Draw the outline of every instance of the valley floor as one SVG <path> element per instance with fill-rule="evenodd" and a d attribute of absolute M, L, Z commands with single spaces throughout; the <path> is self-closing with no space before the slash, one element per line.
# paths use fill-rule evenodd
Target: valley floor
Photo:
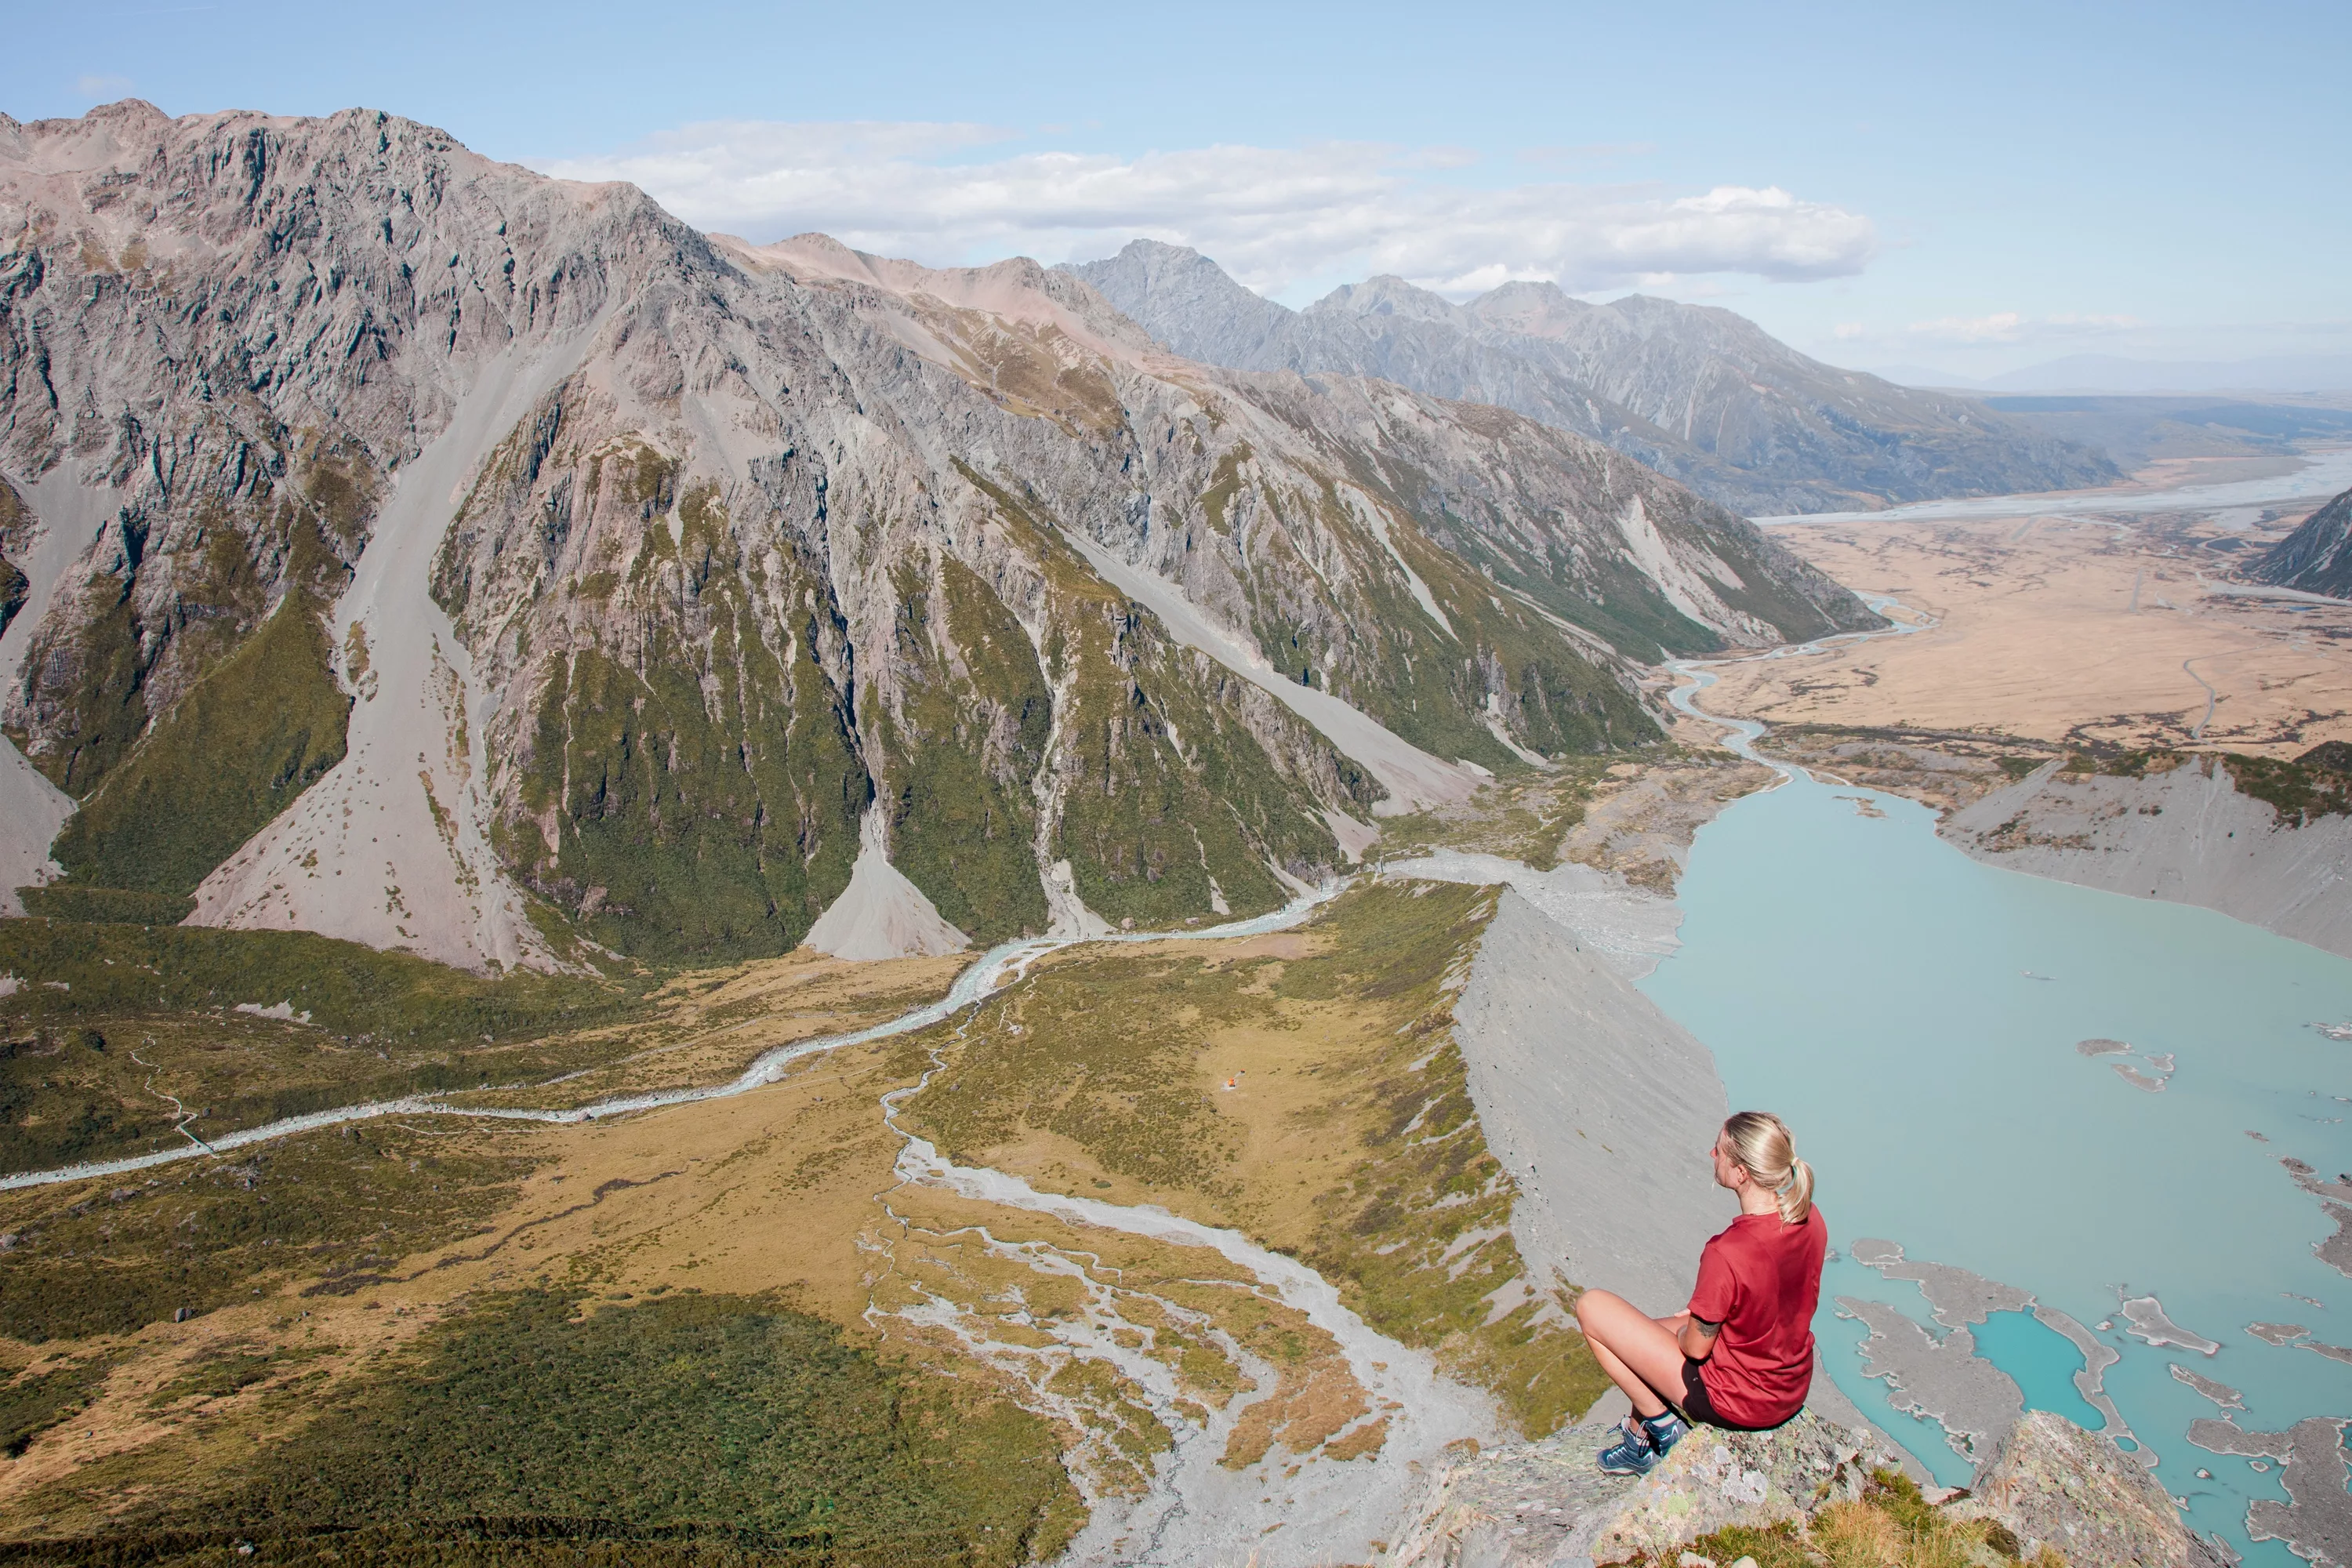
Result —
<path fill-rule="evenodd" d="M 159 1561 L 212 1561 L 245 1539 L 270 1561 L 314 1561 L 331 1523 L 345 1560 L 519 1561 L 501 1536 L 529 1522 L 561 1554 L 599 1541 L 719 1542 L 781 1562 L 888 1543 L 895 1562 L 1363 1560 L 1449 1444 L 1553 1431 L 1606 1389 L 1569 1315 L 1584 1261 L 1615 1257 L 1578 1187 L 1591 1175 L 1507 1103 L 1511 1061 L 1580 1037 L 1569 1013 L 1598 1007 L 1612 1050 L 1706 1056 L 1625 982 L 1637 955 L 1594 947 L 1559 919 L 1634 925 L 1671 945 L 1673 877 L 1692 829 L 1761 770 L 1697 754 L 1661 764 L 1530 773 L 1446 814 L 1398 821 L 1394 847 L 1557 865 L 1585 900 L 1547 912 L 1475 875 L 1370 877 L 1268 934 L 1067 944 L 1034 959 L 979 1006 L 913 1032 L 808 1056 L 751 1093 L 560 1126 L 470 1117 L 451 1109 L 551 1107 L 727 1080 L 761 1050 L 884 1018 L 944 989 L 956 959 L 853 965 L 805 952 L 630 992 L 560 980 L 435 983 L 395 958 L 372 984 L 412 989 L 383 1014 L 415 1026 L 356 1042 L 304 942 L 259 968 L 251 1005 L 169 1006 L 180 939 L 127 927 L 75 956 L 73 990 L 47 986 L 40 921 L 16 921 L 9 1067 L 36 1100 L 21 1173 L 78 1127 L 84 1158 L 171 1143 L 267 1118 L 263 1084 L 301 1079 L 321 1102 L 347 1103 L 389 1075 L 423 1074 L 441 1110 L 379 1115 L 133 1173 L 0 1191 L 0 1513 L 65 1561 L 96 1560 L 132 1535 Z M 1696 1142 L 1720 1091 L 1650 1125 L 1638 1077 L 1580 1087 L 1580 1112 L 1611 1143 Z M 1676 1254 L 1696 1247 L 1714 1195 L 1696 1164 L 1670 1181 Z"/>
<path fill-rule="evenodd" d="M 1802 658 L 1760 659 L 1725 668 L 1709 707 L 1786 727 L 1799 725 L 2019 738 L 2050 746 L 2197 747 L 2286 758 L 2327 740 L 2352 739 L 2352 606 L 2231 590 L 2230 568 L 2301 521 L 2294 510 L 2252 528 L 2244 519 L 2179 513 L 2071 515 L 2053 502 L 2051 510 L 1984 520 L 1799 523 L 1774 528 L 1774 537 L 1863 594 L 1890 595 L 1936 624 L 1912 636 L 1877 638 Z"/>
<path fill-rule="evenodd" d="M 2235 582 L 2231 568 L 2292 528 L 2308 508 L 2098 514 L 2049 510 L 1990 519 L 1793 524 L 1777 531 L 1801 553 L 1864 592 L 1895 597 L 1917 630 L 1800 654 L 1721 666 L 1708 710 L 1769 721 L 1764 750 L 1837 780 L 1911 795 L 1946 813 L 1943 836 L 1979 860 L 2110 891 L 2204 906 L 2336 952 L 2352 954 L 2352 924 L 2341 887 L 2352 869 L 2352 774 L 2323 747 L 2352 738 L 2352 605 Z"/>

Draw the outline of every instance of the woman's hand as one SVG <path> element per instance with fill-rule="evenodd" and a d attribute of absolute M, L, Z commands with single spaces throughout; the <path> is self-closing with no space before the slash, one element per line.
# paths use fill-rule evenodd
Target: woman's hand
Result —
<path fill-rule="evenodd" d="M 1710 1356 L 1715 1346 L 1719 1326 L 1708 1326 L 1696 1320 L 1685 1310 L 1655 1321 L 1675 1335 L 1678 1348 L 1692 1361 L 1705 1361 Z"/>

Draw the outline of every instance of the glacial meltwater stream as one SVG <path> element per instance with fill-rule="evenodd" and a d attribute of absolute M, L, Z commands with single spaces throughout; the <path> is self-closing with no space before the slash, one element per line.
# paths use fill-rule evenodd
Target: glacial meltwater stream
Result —
<path fill-rule="evenodd" d="M 2285 1162 L 2302 1161 L 2321 1184 L 2352 1164 L 2352 1045 L 2314 1026 L 2352 1022 L 2352 962 L 2198 908 L 2125 898 L 1980 865 L 1937 837 L 1935 813 L 1914 802 L 1784 769 L 1785 783 L 1736 803 L 1698 834 L 1680 890 L 1682 947 L 1642 985 L 1714 1051 L 1733 1105 L 1777 1110 L 1796 1128 L 1837 1247 L 1817 1325 L 1826 1366 L 1844 1391 L 1948 1483 L 1965 1483 L 1970 1468 L 1937 1426 L 1896 1410 L 1858 1352 L 1868 1330 L 1835 1297 L 1885 1304 L 1943 1338 L 1921 1289 L 1853 1260 L 1857 1238 L 1896 1242 L 1910 1260 L 1964 1268 L 2071 1317 L 2120 1358 L 2104 1370 L 2104 1388 L 2198 1531 L 2220 1534 L 2252 1563 L 2294 1564 L 2283 1544 L 2249 1539 L 2249 1500 L 2285 1498 L 2274 1463 L 2192 1447 L 2190 1423 L 2227 1415 L 2247 1431 L 2280 1432 L 2306 1417 L 2352 1417 L 2352 1283 L 2314 1251 L 2337 1226 Z M 2101 1424 L 2074 1381 L 2083 1352 L 2025 1311 L 2008 1310 L 1972 1328 L 1975 1351 L 2019 1384 L 2026 1405 Z M 1734 730 L 1745 752 L 1763 726 L 1706 715 L 1691 702 L 1713 679 L 1696 667 L 1676 704 Z M 2298 1489 L 2345 1485 L 2340 1465 L 2327 1480 L 2298 1473 Z M 1653 1159 L 1700 1158 L 1701 1151 L 1660 1150 Z"/>

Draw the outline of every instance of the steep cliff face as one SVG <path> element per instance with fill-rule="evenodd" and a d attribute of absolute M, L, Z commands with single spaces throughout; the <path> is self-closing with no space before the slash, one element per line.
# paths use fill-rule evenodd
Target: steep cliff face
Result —
<path fill-rule="evenodd" d="M 1973 400 L 1911 389 L 1810 360 L 1731 311 L 1638 296 L 1594 306 L 1544 282 L 1512 282 L 1461 306 L 1391 276 L 1341 288 L 1299 312 L 1261 299 L 1192 250 L 1139 239 L 1115 258 L 1069 268 L 1177 352 L 1224 365 L 1380 376 L 1436 395 L 1501 405 L 1550 426 L 1591 437 L 1674 477 L 1709 500 L 1750 515 L 1864 508 L 1934 497 L 2079 487 L 2118 479 L 2115 466 L 2095 450 L 2042 434 Z"/>
<path fill-rule="evenodd" d="M 2247 574 L 2258 581 L 2340 598 L 2352 598 L 2352 490 L 2346 491 L 2321 507 L 2282 541 L 2266 551 L 2247 568 Z"/>
<path fill-rule="evenodd" d="M 1160 922 L 1271 907 L 1435 777 L 1654 740 L 1626 658 L 1807 636 L 1871 618 L 1853 598 L 1733 518 L 1615 453 L 1516 416 L 1350 379 L 1239 375 L 1170 357 L 1083 284 L 1020 261 L 946 273 L 858 255 L 818 236 L 763 248 L 695 234 L 629 185 L 575 185 L 478 158 L 432 129 L 383 115 L 166 117 L 131 101 L 72 120 L 0 128 L 0 464 L 13 489 L 0 546 L 26 587 L 0 643 L 9 739 L 79 810 L 56 847 L 67 879 L 42 897 L 131 918 L 316 930 L 475 965 L 562 963 L 587 942 L 662 962 L 782 950 L 841 896 L 862 851 L 904 873 L 872 884 L 982 941 L 1054 924 Z M 6 806 L 38 816 L 33 769 L 18 769 Z"/>

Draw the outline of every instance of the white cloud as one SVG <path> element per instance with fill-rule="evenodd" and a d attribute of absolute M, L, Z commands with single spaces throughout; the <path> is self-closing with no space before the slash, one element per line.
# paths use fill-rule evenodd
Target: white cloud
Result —
<path fill-rule="evenodd" d="M 75 89 L 79 96 L 95 100 L 117 100 L 131 94 L 135 84 L 128 77 L 110 74 L 85 74 L 76 78 Z"/>
<path fill-rule="evenodd" d="M 1915 338 L 1946 342 L 1974 343 L 1991 342 L 2015 342 L 2020 336 L 2024 321 L 2021 313 L 2009 311 L 1971 318 L 1951 317 L 1911 322 L 1906 331 Z"/>
<path fill-rule="evenodd" d="M 2146 324 L 2135 317 L 2117 314 L 2060 313 L 2033 319 L 2013 310 L 1976 317 L 1947 317 L 1910 323 L 1906 331 L 1912 340 L 1966 345 L 1994 343 L 2050 342 L 2130 331 Z M 1838 336 L 1863 335 L 1858 331 L 1850 335 L 1841 327 Z"/>
<path fill-rule="evenodd" d="M 1879 243 L 1868 217 L 1773 188 L 1727 186 L 1679 196 L 1652 187 L 1541 183 L 1484 189 L 1430 176 L 1472 161 L 1462 150 L 1334 142 L 1290 150 L 1225 144 L 1128 157 L 1063 151 L 1010 152 L 993 161 L 943 161 L 1019 134 L 974 124 L 717 122 L 682 127 L 612 156 L 548 163 L 546 171 L 567 178 L 632 180 L 690 223 L 767 239 L 816 228 L 861 248 L 945 264 L 1024 252 L 1049 260 L 1100 255 L 1139 235 L 1195 247 L 1261 289 L 1339 270 L 1395 274 L 1456 294 L 1509 278 L 1549 279 L 1577 292 L 1621 286 L 1638 279 L 1735 271 L 1785 281 L 1850 275 L 1865 266 Z"/>

